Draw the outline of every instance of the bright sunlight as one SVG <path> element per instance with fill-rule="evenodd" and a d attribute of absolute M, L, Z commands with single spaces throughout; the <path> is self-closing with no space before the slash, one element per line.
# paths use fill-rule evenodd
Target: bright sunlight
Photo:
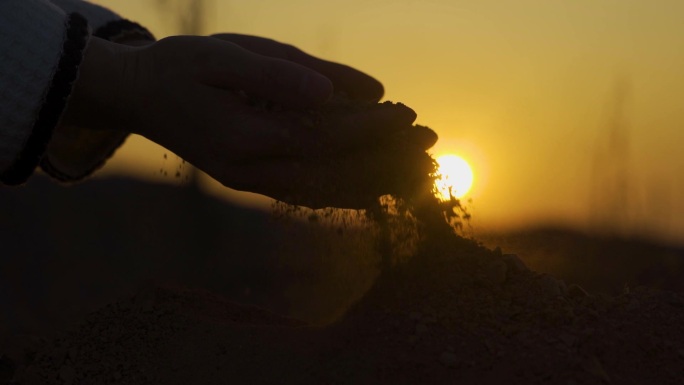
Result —
<path fill-rule="evenodd" d="M 439 165 L 438 171 L 439 177 L 435 182 L 439 198 L 443 200 L 449 200 L 452 195 L 455 198 L 461 198 L 466 195 L 472 186 L 473 180 L 473 173 L 469 164 L 462 157 L 452 154 L 440 156 L 436 161 Z"/>

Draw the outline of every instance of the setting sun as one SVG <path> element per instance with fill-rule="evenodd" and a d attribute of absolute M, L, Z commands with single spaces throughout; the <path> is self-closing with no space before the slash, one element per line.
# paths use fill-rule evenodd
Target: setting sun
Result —
<path fill-rule="evenodd" d="M 440 198 L 444 200 L 449 200 L 451 196 L 457 198 L 461 198 L 466 195 L 472 186 L 473 180 L 473 173 L 471 168 L 467 161 L 457 155 L 449 154 L 437 158 L 439 178 L 435 182 L 436 187 Z"/>

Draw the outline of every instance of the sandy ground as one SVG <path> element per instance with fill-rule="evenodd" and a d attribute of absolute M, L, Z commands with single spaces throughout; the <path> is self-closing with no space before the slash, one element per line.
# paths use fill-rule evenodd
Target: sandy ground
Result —
<path fill-rule="evenodd" d="M 329 296 L 331 303 L 343 297 L 353 304 L 329 324 L 295 319 L 297 303 L 292 295 L 288 306 L 262 300 L 241 301 L 241 297 L 197 279 L 154 281 L 99 297 L 101 306 L 93 306 L 94 312 L 73 312 L 72 323 L 41 334 L 46 328 L 37 326 L 23 330 L 4 327 L 0 342 L 0 383 L 29 384 L 389 384 L 681 384 L 684 379 L 684 295 L 679 292 L 628 286 L 614 294 L 595 293 L 529 269 L 517 256 L 487 249 L 474 242 L 453 236 L 424 241 L 410 260 L 383 271 L 356 296 Z M 40 184 L 43 194 L 50 188 Z"/>

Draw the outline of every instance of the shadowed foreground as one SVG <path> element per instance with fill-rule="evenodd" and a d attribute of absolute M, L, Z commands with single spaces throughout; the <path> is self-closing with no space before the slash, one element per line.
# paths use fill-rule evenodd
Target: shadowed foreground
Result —
<path fill-rule="evenodd" d="M 280 315 L 297 313 L 297 300 L 311 303 L 316 294 L 288 296 L 281 293 L 291 283 L 309 275 L 302 270 L 272 270 L 275 241 L 268 237 L 276 227 L 265 219 L 245 220 L 228 227 L 216 210 L 206 210 L 217 233 L 226 236 L 248 222 L 260 239 L 252 250 L 237 248 L 232 264 L 250 266 L 246 278 L 234 270 L 235 280 L 254 289 L 247 296 L 243 290 L 215 284 L 221 279 L 207 275 L 211 268 L 181 273 L 195 262 L 204 267 L 209 255 L 231 249 L 221 245 L 222 236 L 202 234 L 207 244 L 195 259 L 182 255 L 194 249 L 160 249 L 156 245 L 139 247 L 168 251 L 162 278 L 135 264 L 161 264 L 162 255 L 127 261 L 117 272 L 101 271 L 91 287 L 100 287 L 100 294 L 83 295 L 73 306 L 88 304 L 95 312 L 72 310 L 62 326 L 50 328 L 37 319 L 30 328 L 10 325 L 6 313 L 1 375 L 11 373 L 18 384 L 209 384 L 224 383 L 275 384 L 365 383 L 568 384 L 677 384 L 684 376 L 684 296 L 680 293 L 643 288 L 629 289 L 614 295 L 586 293 L 582 288 L 527 269 L 519 258 L 490 251 L 456 236 L 425 240 L 412 260 L 381 273 L 371 286 L 361 279 L 352 291 L 338 292 L 332 301 L 349 302 L 366 293 L 337 320 L 322 327 Z M 154 189 L 166 192 L 158 198 L 174 204 L 172 189 L 127 182 L 106 182 L 108 189 L 95 195 L 95 187 L 80 186 L 104 201 L 106 194 L 123 186 L 137 198 Z M 45 296 L 54 295 L 44 287 L 61 286 L 49 268 L 30 285 L 19 291 L 16 282 L 5 286 L 28 295 L 43 284 Z M 13 318 L 33 319 L 29 313 L 53 317 L 59 309 L 36 305 Z M 32 186 L 38 186 L 43 202 L 54 187 L 39 181 L 13 199 L 29 199 Z M 152 203 L 151 195 L 146 212 L 161 212 L 147 223 L 160 223 L 163 204 Z M 320 311 L 309 319 L 325 319 L 324 313 L 336 313 L 336 306 L 317 305 Z M 7 292 L 1 299 L 14 305 L 27 304 Z M 131 234 L 145 234 L 135 227 L 136 220 L 125 220 Z M 170 206 L 177 218 L 195 210 Z M 325 282 L 311 280 L 310 290 L 325 286 Z M 72 285 L 81 288 L 89 275 L 85 274 Z M 106 253 L 116 254 L 116 236 Z M 98 261 L 115 266 L 115 261 L 101 256 Z M 108 224 L 123 213 L 105 215 Z M 47 266 L 34 255 L 33 267 Z M 80 247 L 73 245 L 51 250 L 76 250 Z M 3 271 L 13 265 L 3 258 Z M 190 202 L 211 202 L 207 198 L 185 201 Z M 150 229 L 146 239 L 158 239 Z M 66 210 L 61 202 L 53 211 Z M 4 305 L 3 313 L 15 309 Z M 62 225 L 73 230 L 80 225 Z M 322 279 L 333 277 L 324 271 Z M 268 289 L 258 288 L 260 280 Z M 72 241 L 79 237 L 64 236 Z"/>

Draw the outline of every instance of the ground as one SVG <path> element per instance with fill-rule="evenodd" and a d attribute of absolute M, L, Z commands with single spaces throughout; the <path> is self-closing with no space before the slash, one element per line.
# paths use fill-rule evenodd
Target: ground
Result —
<path fill-rule="evenodd" d="M 224 225 L 217 219 L 220 203 L 205 212 L 214 228 L 213 236 L 201 231 L 205 254 L 182 256 L 198 248 L 181 235 L 193 231 L 172 220 L 198 211 L 197 207 L 179 208 L 184 196 L 173 197 L 172 189 L 126 181 L 99 181 L 99 187 L 84 185 L 60 198 L 50 183 L 38 180 L 20 194 L 1 190 L 2 202 L 36 209 L 36 216 L 14 216 L 14 225 L 5 227 L 16 243 L 23 242 L 19 234 L 32 234 L 43 246 L 16 248 L 12 259 L 5 255 L 2 261 L 6 291 L 0 298 L 3 307 L 0 382 L 23 384 L 210 384 L 223 383 L 284 384 L 397 384 L 680 384 L 684 376 L 684 296 L 681 292 L 631 284 L 608 292 L 594 290 L 530 269 L 536 260 L 484 247 L 479 242 L 453 236 L 423 241 L 409 259 L 377 271 L 358 261 L 373 257 L 372 252 L 359 256 L 346 252 L 352 265 L 319 258 L 326 249 L 323 242 L 302 260 L 286 263 L 277 258 L 279 250 L 295 259 L 296 250 L 280 248 L 267 217 L 237 222 L 264 236 L 259 241 L 276 246 L 258 248 L 254 239 L 225 241 L 237 224 Z M 143 205 L 150 217 L 127 221 L 122 208 L 94 213 L 86 198 L 96 201 L 135 190 L 128 206 Z M 68 212 L 70 220 L 56 223 L 63 231 L 56 234 L 50 223 Z M 34 281 L 30 284 L 5 279 L 11 272 Z M 149 280 L 149 265 L 168 264 Z M 68 200 L 79 201 L 85 213 L 76 213 Z M 160 235 L 148 225 L 167 222 Z M 309 235 L 310 229 L 290 232 L 287 237 Z M 112 247 L 102 233 L 121 238 Z M 338 245 L 348 236 L 363 244 L 359 235 L 341 235 Z M 47 251 L 65 259 L 39 256 Z M 225 276 L 238 283 L 220 285 Z M 161 244 L 162 234 L 169 236 L 168 245 Z M 117 223 L 127 224 L 128 237 Z M 168 254 L 148 257 L 153 250 Z M 44 203 L 44 196 L 52 196 L 52 204 Z M 154 196 L 164 197 L 158 203 L 148 198 Z M 87 231 L 100 222 L 98 231 Z M 201 266 L 188 273 L 188 266 Z"/>

